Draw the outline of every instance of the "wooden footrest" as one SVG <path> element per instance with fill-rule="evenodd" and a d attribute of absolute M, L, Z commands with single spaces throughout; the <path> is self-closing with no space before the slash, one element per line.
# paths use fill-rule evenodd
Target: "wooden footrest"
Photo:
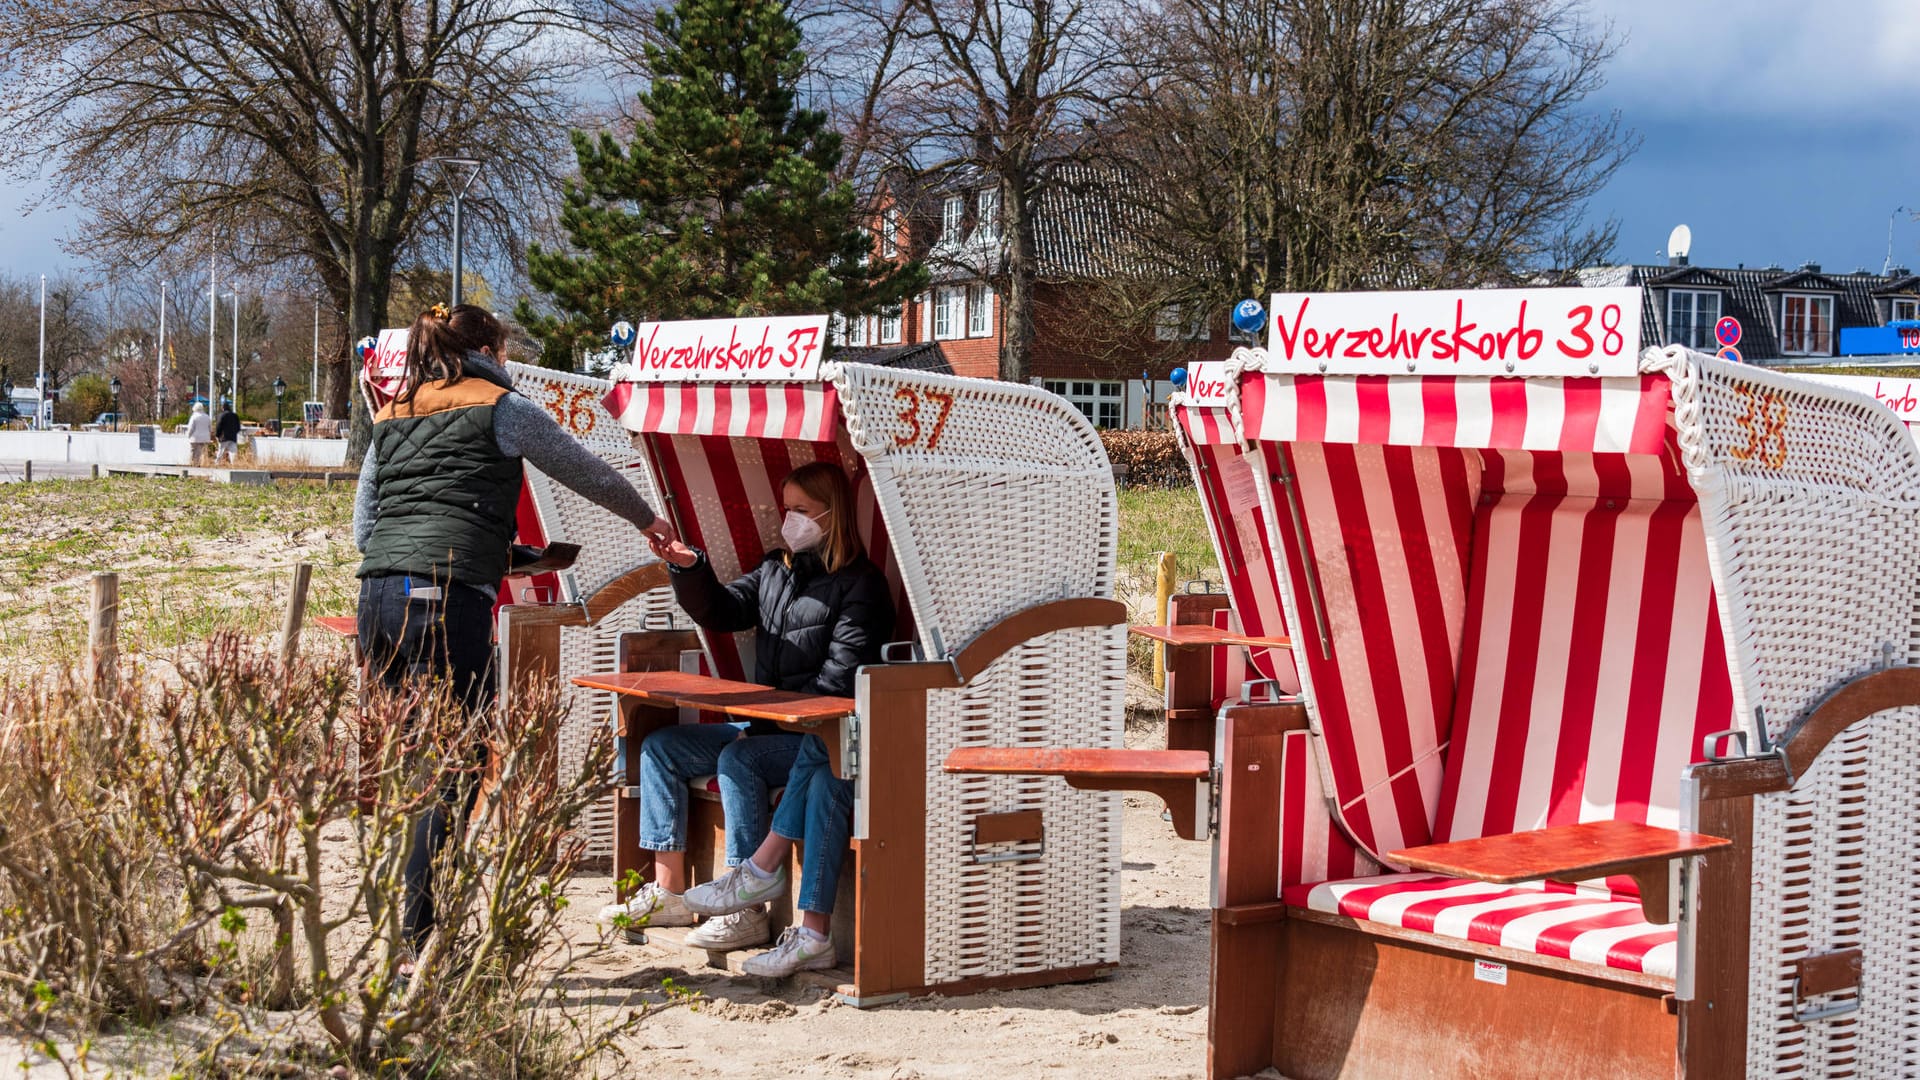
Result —
<path fill-rule="evenodd" d="M 1168 806 L 1177 834 L 1186 839 L 1204 839 L 1207 831 L 1211 766 L 1210 755 L 1203 751 L 1076 748 L 1029 748 L 973 747 L 952 750 L 942 764 L 944 772 L 1001 775 L 1049 775 L 1062 777 L 1071 786 L 1085 790 L 1140 791 L 1158 796 Z"/>

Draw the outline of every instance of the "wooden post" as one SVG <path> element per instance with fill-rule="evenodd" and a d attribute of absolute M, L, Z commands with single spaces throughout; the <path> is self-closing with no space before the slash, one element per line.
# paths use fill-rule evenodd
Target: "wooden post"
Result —
<path fill-rule="evenodd" d="M 280 662 L 284 668 L 291 666 L 298 650 L 299 637 L 303 625 L 311 574 L 311 564 L 303 562 L 294 566 L 291 593 L 289 597 L 279 647 Z"/>
<path fill-rule="evenodd" d="M 23 475 L 24 482 L 31 483 L 33 479 L 33 464 L 31 460 L 24 462 Z"/>
<path fill-rule="evenodd" d="M 89 655 L 88 686 L 94 694 L 108 695 L 113 693 L 117 685 L 117 635 L 119 596 L 117 573 L 97 571 L 92 578 L 92 603 L 89 624 Z"/>

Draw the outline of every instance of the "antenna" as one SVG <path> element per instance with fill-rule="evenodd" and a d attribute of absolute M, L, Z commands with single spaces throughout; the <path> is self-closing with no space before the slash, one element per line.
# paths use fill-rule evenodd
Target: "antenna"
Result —
<path fill-rule="evenodd" d="M 1908 212 L 1909 208 L 1898 206 L 1889 214 L 1887 253 L 1882 272 L 1883 276 L 1890 272 L 1893 247 L 1893 236 L 1895 219 L 1900 212 Z"/>
<path fill-rule="evenodd" d="M 1686 224 L 1679 224 L 1671 231 L 1667 245 L 1669 264 L 1674 265 L 1687 265 L 1692 239 L 1691 229 Z"/>

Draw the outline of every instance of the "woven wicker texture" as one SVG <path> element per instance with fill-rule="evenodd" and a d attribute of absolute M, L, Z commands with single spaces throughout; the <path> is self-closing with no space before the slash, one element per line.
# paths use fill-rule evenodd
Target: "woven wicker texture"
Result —
<path fill-rule="evenodd" d="M 927 717 L 926 982 L 931 983 L 1117 961 L 1119 945 L 1119 800 L 1115 794 L 1077 791 L 1055 777 L 948 776 L 939 765 L 957 746 L 1120 747 L 1123 740 L 1126 644 L 1124 627 L 1057 631 L 1012 649 L 962 689 L 930 692 Z M 834 376 L 853 446 L 864 456 L 924 649 L 932 656 L 953 656 L 987 628 L 1033 605 L 1067 598 L 1112 597 L 1117 541 L 1117 498 L 1104 448 L 1077 409 L 1055 396 L 1027 386 L 845 364 Z M 976 862 L 970 840 L 975 815 L 1029 809 L 1042 811 L 1045 844 L 1000 845 L 979 855 L 1030 857 Z"/>
<path fill-rule="evenodd" d="M 628 601 L 591 627 L 570 627 L 561 629 L 560 683 L 569 698 L 569 711 L 558 732 L 561 775 L 576 773 L 596 733 L 613 725 L 616 709 L 613 695 L 573 688 L 572 676 L 616 671 L 619 635 L 630 631 L 691 625 L 675 604 L 670 588 L 659 588 Z M 576 543 L 582 548 L 572 569 L 559 574 L 563 601 L 580 602 L 619 576 L 656 560 L 635 526 L 592 503 L 529 465 L 525 475 L 546 541 Z M 517 391 L 540 406 L 604 460 L 622 472 L 652 507 L 663 506 L 642 454 L 632 446 L 631 436 L 607 413 L 601 401 L 611 384 L 591 377 L 515 363 L 506 365 Z M 613 803 L 609 800 L 595 805 L 586 815 L 581 832 L 589 858 L 612 854 Z"/>
<path fill-rule="evenodd" d="M 1920 1075 L 1920 1029 L 1913 1011 L 1920 992 L 1920 892 L 1911 850 L 1920 821 L 1912 734 L 1920 720 L 1920 707 L 1887 711 L 1853 726 L 1826 749 L 1789 792 L 1756 796 L 1754 813 L 1752 935 L 1750 942 L 1748 1076 Z M 1795 1020 L 1794 965 L 1800 958 L 1856 947 L 1864 948 L 1861 988 L 1801 1000 L 1801 1009 L 1812 1009 L 1858 1000 L 1859 1011 L 1805 1022 Z"/>
<path fill-rule="evenodd" d="M 1756 708 L 1764 710 L 1767 737 L 1777 742 L 1816 702 L 1843 682 L 1889 661 L 1920 662 L 1915 640 L 1916 597 L 1920 597 L 1920 562 L 1913 546 L 1920 537 L 1920 451 L 1893 413 L 1863 395 L 1671 348 L 1644 355 L 1642 368 L 1669 374 L 1681 454 L 1702 504 L 1717 588 L 1735 662 L 1736 723 L 1751 729 Z"/>
<path fill-rule="evenodd" d="M 926 918 L 925 976 L 927 984 L 1118 961 L 1120 941 L 1120 798 L 1116 793 L 1078 791 L 1058 778 L 943 774 L 940 767 L 950 750 L 963 746 L 1120 748 L 1125 689 L 1125 630 L 1116 627 L 1053 632 L 1010 651 L 963 689 L 930 692 L 927 711 Z M 984 857 L 1029 856 L 1015 861 L 975 862 L 971 838 L 976 814 L 1041 810 L 1045 842 L 994 845 L 977 852 Z"/>

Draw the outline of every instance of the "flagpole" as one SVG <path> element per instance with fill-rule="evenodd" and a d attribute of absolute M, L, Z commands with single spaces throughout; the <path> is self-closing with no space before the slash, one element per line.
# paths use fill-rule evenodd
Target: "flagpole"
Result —
<path fill-rule="evenodd" d="M 38 394 L 36 402 L 36 429 L 45 429 L 50 415 L 46 409 L 47 393 L 45 362 L 46 334 L 46 275 L 42 273 L 40 285 L 39 338 L 39 365 L 37 383 Z"/>
<path fill-rule="evenodd" d="M 156 379 L 154 401 L 156 423 L 163 419 L 164 379 L 166 348 L 166 306 L 167 284 L 163 280 L 161 288 L 159 341 L 156 359 Z"/>

